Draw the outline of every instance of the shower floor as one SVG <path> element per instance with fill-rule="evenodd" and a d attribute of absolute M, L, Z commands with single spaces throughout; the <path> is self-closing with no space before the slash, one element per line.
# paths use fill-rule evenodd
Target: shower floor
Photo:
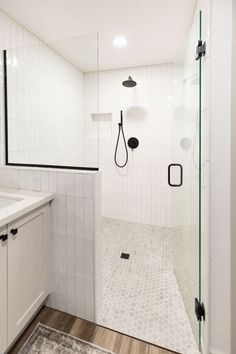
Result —
<path fill-rule="evenodd" d="M 107 218 L 103 218 L 102 223 L 103 245 L 103 304 L 99 324 L 152 343 L 184 354 L 194 354 L 199 353 L 184 306 L 178 285 L 173 271 L 170 233 L 169 229 L 150 225 L 146 225 Z M 120 258 L 122 252 L 129 254 L 129 259 Z"/>

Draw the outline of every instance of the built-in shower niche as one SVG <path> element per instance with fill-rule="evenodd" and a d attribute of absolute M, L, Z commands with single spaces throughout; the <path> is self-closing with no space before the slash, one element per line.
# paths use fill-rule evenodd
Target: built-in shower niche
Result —
<path fill-rule="evenodd" d="M 15 48 L 4 50 L 5 91 L 6 95 L 5 99 L 6 107 L 5 113 L 6 129 L 6 164 L 17 164 L 71 167 L 78 168 L 98 168 L 98 121 L 93 121 L 93 137 L 90 136 L 90 126 L 89 122 L 92 111 L 95 115 L 98 111 L 98 84 L 93 88 L 93 106 L 86 106 L 86 95 L 90 95 L 87 89 L 86 77 L 91 70 L 94 74 L 96 84 L 98 81 L 97 40 L 97 33 L 54 41 L 48 45 L 34 38 L 27 43 L 21 43 Z"/>
<path fill-rule="evenodd" d="M 99 121 L 100 122 L 111 122 L 112 120 L 112 113 L 91 113 L 92 119 L 95 122 Z"/>
<path fill-rule="evenodd" d="M 90 132 L 90 136 L 95 138 L 96 140 L 97 136 L 96 127 L 97 121 L 99 124 L 99 139 L 106 140 L 107 140 L 111 139 L 112 135 L 112 122 L 113 116 L 111 112 L 107 113 L 91 113 L 92 123 L 91 121 L 91 126 L 89 130 Z"/>

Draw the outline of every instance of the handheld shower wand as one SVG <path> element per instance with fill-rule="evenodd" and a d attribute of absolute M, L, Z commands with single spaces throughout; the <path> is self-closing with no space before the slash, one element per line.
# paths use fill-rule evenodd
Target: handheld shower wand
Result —
<path fill-rule="evenodd" d="M 121 109 L 120 114 L 120 123 L 118 123 L 118 135 L 115 149 L 114 160 L 117 167 L 122 168 L 126 166 L 128 162 L 128 151 L 126 142 L 123 127 L 123 112 Z M 122 132 L 122 135 L 124 143 L 126 156 L 124 164 L 120 165 L 117 161 L 117 152 L 119 144 L 120 137 L 120 133 Z"/>
<path fill-rule="evenodd" d="M 123 112 L 121 109 L 120 114 L 120 123 L 119 123 L 122 127 L 123 125 Z"/>

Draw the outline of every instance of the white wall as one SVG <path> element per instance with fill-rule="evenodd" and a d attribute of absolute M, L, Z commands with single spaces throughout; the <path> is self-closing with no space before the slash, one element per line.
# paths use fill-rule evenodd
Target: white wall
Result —
<path fill-rule="evenodd" d="M 231 263 L 231 284 L 232 288 L 231 299 L 232 312 L 231 325 L 231 349 L 234 354 L 236 351 L 236 336 L 234 335 L 234 331 L 236 327 L 236 306 L 235 302 L 236 294 L 236 276 L 235 278 L 236 270 L 236 256 L 235 258 L 236 250 L 236 236 L 235 238 L 236 230 L 236 220 L 235 216 L 236 206 L 236 190 L 234 181 L 236 180 L 236 119 L 235 121 L 236 115 L 236 57 L 236 3 L 233 1 L 233 14 L 232 18 L 233 22 L 232 45 L 232 90 L 231 97 L 232 101 L 231 124 L 232 131 L 231 132 L 231 196 Z"/>
<path fill-rule="evenodd" d="M 172 139 L 172 130 L 173 122 L 177 119 L 174 92 L 174 83 L 176 79 L 172 65 L 156 65 L 142 67 L 100 72 L 100 114 L 107 113 L 111 115 L 106 117 L 101 116 L 99 132 L 100 148 L 100 164 L 103 174 L 102 184 L 103 216 L 143 223 L 164 226 L 170 226 L 171 193 L 168 188 L 167 171 L 168 165 L 173 162 L 172 157 L 172 147 L 178 144 L 177 140 Z M 124 120 L 124 129 L 126 140 L 133 136 L 139 139 L 139 147 L 133 151 L 129 148 L 129 159 L 128 164 L 123 170 L 116 167 L 114 161 L 114 153 L 118 131 L 118 122 L 120 122 L 120 110 L 123 110 Z M 85 87 L 92 93 L 95 85 L 94 73 L 85 74 Z M 122 82 L 127 79 L 129 75 L 137 82 L 137 86 L 133 88 L 126 88 L 122 86 Z M 125 157 L 122 138 L 120 141 L 120 147 L 118 151 L 118 160 L 121 165 Z M 93 107 L 93 95 L 86 95 L 86 107 Z M 87 119 L 90 135 L 94 132 L 92 119 L 88 115 Z M 94 135 L 96 137 L 96 125 Z"/>
<path fill-rule="evenodd" d="M 211 159 L 210 186 L 211 220 L 210 218 L 210 257 L 211 261 L 210 268 L 211 275 L 210 284 L 210 316 L 211 320 L 210 335 L 210 352 L 213 354 L 233 354 L 231 347 L 231 328 L 230 324 L 231 318 L 231 289 L 230 285 L 231 275 L 230 262 L 231 264 L 230 249 L 230 173 L 231 167 L 230 163 L 231 154 L 230 150 L 231 146 L 231 67 L 232 63 L 231 59 L 232 51 L 232 0 L 212 0 L 211 31 L 211 76 L 210 80 L 211 88 L 211 139 L 210 143 Z M 235 336 L 235 329 L 232 328 L 232 335 Z"/>

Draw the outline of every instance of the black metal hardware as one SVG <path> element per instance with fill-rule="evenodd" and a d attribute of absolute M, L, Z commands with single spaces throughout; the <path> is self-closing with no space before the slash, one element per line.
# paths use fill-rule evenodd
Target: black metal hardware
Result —
<path fill-rule="evenodd" d="M 118 134 L 115 148 L 114 157 L 114 161 L 117 167 L 122 168 L 123 168 L 127 165 L 128 161 L 128 150 L 126 141 L 124 132 L 123 123 L 123 112 L 121 109 L 120 114 L 120 123 L 118 123 Z M 119 164 L 117 160 L 117 154 L 121 133 L 122 135 L 125 151 L 125 160 L 123 164 Z"/>
<path fill-rule="evenodd" d="M 120 123 L 117 123 L 121 126 L 123 126 L 123 112 L 121 109 L 120 114 Z"/>
<path fill-rule="evenodd" d="M 203 303 L 200 303 L 198 299 L 196 297 L 195 299 L 195 312 L 197 319 L 199 322 L 203 320 L 204 322 L 205 320 L 205 308 Z"/>
<path fill-rule="evenodd" d="M 18 233 L 18 229 L 16 227 L 15 229 L 11 229 L 11 231 L 10 231 L 12 235 L 16 235 Z"/>
<path fill-rule="evenodd" d="M 128 139 L 128 145 L 132 150 L 137 148 L 139 145 L 139 140 L 137 138 L 133 137 L 132 137 Z"/>
<path fill-rule="evenodd" d="M 129 259 L 130 255 L 131 254 L 125 253 L 121 253 L 121 254 L 120 258 L 125 259 Z"/>
<path fill-rule="evenodd" d="M 4 234 L 0 236 L 0 240 L 5 241 L 8 239 L 8 234 Z"/>
<path fill-rule="evenodd" d="M 168 184 L 172 187 L 178 187 L 182 186 L 183 182 L 183 168 L 181 164 L 170 164 L 168 167 Z M 171 168 L 173 167 L 179 167 L 180 169 L 180 183 L 178 184 L 172 184 L 171 181 Z"/>
<path fill-rule="evenodd" d="M 198 60 L 204 56 L 205 56 L 206 52 L 206 42 L 203 42 L 201 39 L 200 41 L 199 39 L 198 44 L 196 48 L 196 53 L 195 60 Z"/>

